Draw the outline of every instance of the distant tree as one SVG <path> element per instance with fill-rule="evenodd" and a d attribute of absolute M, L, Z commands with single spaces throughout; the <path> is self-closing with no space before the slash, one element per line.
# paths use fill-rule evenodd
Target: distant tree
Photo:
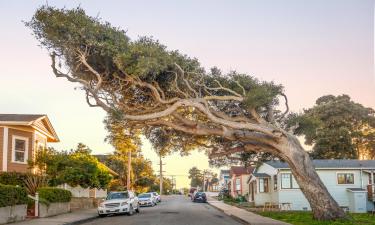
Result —
<path fill-rule="evenodd" d="M 193 187 L 199 187 L 197 186 L 203 187 L 203 174 L 201 170 L 200 171 L 197 167 L 193 167 L 189 170 L 189 174 L 188 178 L 192 181 L 190 181 L 190 186 Z"/>
<path fill-rule="evenodd" d="M 301 114 L 293 114 L 289 116 L 288 127 L 296 126 L 293 132 L 297 135 L 304 135 L 306 144 L 313 145 L 311 156 L 317 159 L 375 159 L 375 113 L 374 109 L 364 107 L 360 104 L 355 102 L 347 95 L 340 95 L 338 96 L 329 95 L 320 97 L 316 100 L 316 104 L 311 108 L 307 109 Z"/>

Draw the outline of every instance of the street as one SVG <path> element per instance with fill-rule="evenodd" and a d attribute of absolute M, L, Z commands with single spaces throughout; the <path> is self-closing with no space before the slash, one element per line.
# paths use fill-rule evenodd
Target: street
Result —
<path fill-rule="evenodd" d="M 210 224 L 219 225 L 239 225 L 240 223 L 209 205 L 204 203 L 194 203 L 190 201 L 190 199 L 184 196 L 176 195 L 171 196 L 163 196 L 161 203 L 154 207 L 142 207 L 140 213 L 132 216 L 122 215 L 118 215 L 95 219 L 84 224 L 91 225 L 97 225 L 101 224 L 114 225 L 181 225 L 212 225 Z"/>

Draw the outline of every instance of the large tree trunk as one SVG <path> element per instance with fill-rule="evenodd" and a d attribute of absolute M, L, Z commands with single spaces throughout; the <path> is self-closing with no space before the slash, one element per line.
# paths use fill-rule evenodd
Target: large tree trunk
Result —
<path fill-rule="evenodd" d="M 309 202 L 312 209 L 314 219 L 321 220 L 333 220 L 346 217 L 345 212 L 340 208 L 338 204 L 333 198 L 330 194 L 318 175 L 307 153 L 303 148 L 297 138 L 291 135 L 290 135 L 283 140 L 283 144 L 282 153 L 284 153 L 283 158 L 289 165 L 294 176 L 301 190 Z"/>

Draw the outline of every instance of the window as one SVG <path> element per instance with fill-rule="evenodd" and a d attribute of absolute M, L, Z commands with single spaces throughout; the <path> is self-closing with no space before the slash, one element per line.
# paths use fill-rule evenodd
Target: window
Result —
<path fill-rule="evenodd" d="M 281 173 L 281 188 L 284 189 L 294 189 L 299 188 L 299 187 L 296 181 L 291 173 Z"/>
<path fill-rule="evenodd" d="M 352 173 L 337 173 L 337 183 L 340 184 L 354 184 L 354 174 Z"/>
<path fill-rule="evenodd" d="M 236 191 L 240 191 L 241 189 L 241 187 L 240 178 L 236 178 Z"/>
<path fill-rule="evenodd" d="M 266 178 L 259 178 L 259 192 L 261 193 L 268 192 L 268 179 Z"/>
<path fill-rule="evenodd" d="M 274 186 L 274 190 L 277 190 L 277 183 L 278 185 L 277 181 L 278 183 L 277 176 L 278 175 L 274 175 L 273 177 L 274 183 L 273 182 Z"/>
<path fill-rule="evenodd" d="M 28 138 L 13 136 L 12 149 L 12 162 L 21 163 L 27 163 L 28 155 Z"/>

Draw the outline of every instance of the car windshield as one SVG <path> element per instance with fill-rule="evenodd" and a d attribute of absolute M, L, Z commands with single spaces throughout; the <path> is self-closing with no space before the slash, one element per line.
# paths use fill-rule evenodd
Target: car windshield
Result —
<path fill-rule="evenodd" d="M 205 193 L 201 192 L 198 192 L 197 191 L 196 196 L 205 196 Z"/>
<path fill-rule="evenodd" d="M 109 193 L 106 199 L 107 200 L 120 199 L 124 199 L 128 198 L 128 192 L 115 192 L 113 193 Z"/>
<path fill-rule="evenodd" d="M 142 198 L 150 198 L 151 196 L 151 194 L 147 193 L 143 194 L 141 194 L 137 197 Z"/>

